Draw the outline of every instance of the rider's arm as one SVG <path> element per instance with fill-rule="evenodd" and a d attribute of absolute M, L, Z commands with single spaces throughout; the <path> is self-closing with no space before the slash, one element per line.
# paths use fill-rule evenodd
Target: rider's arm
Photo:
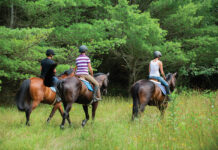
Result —
<path fill-rule="evenodd" d="M 40 71 L 42 71 L 42 66 L 40 66 Z"/>
<path fill-rule="evenodd" d="M 163 65 L 161 61 L 159 61 L 160 70 L 162 75 L 165 80 L 166 80 L 166 79 L 163 69 Z"/>
<path fill-rule="evenodd" d="M 92 68 L 91 63 L 88 63 L 89 73 L 90 71 L 91 76 L 93 76 L 93 72 Z"/>

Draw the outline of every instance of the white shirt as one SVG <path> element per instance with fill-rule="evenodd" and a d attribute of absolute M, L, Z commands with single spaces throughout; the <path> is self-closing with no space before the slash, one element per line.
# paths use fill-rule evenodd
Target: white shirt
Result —
<path fill-rule="evenodd" d="M 161 62 L 159 60 L 155 61 L 152 60 L 150 63 L 150 71 L 149 76 L 153 76 L 160 77 L 160 73 L 159 70 L 160 68 L 158 63 Z"/>

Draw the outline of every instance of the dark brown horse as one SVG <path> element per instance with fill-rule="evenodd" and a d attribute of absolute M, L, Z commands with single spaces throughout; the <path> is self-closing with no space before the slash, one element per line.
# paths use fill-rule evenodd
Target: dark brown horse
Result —
<path fill-rule="evenodd" d="M 53 105 L 53 108 L 47 121 L 48 122 L 50 121 L 57 109 L 58 109 L 61 115 L 63 115 L 63 109 L 60 102 L 56 102 L 55 97 L 56 99 L 56 93 L 52 91 L 49 87 L 45 86 L 42 78 L 35 77 L 28 79 L 24 80 L 18 92 L 17 93 L 15 98 L 17 106 L 20 111 L 24 111 L 26 114 L 26 125 L 30 125 L 29 120 L 31 112 L 37 107 L 39 103 L 43 103 L 51 105 Z M 63 79 L 67 77 L 71 77 L 74 76 L 73 70 L 71 69 L 67 71 L 66 71 L 57 78 L 62 79 Z"/>
<path fill-rule="evenodd" d="M 93 96 L 93 92 L 91 92 L 81 80 L 77 77 L 70 77 L 72 78 L 67 78 L 63 80 L 58 84 L 58 88 L 60 92 L 65 111 L 64 113 L 62 122 L 60 127 L 63 128 L 64 128 L 65 120 L 66 119 L 70 120 L 69 113 L 71 109 L 73 103 L 78 103 L 83 105 L 83 107 L 85 114 L 86 118 L 82 121 L 82 126 L 86 126 L 85 125 L 89 119 L 88 109 L 88 105 L 92 104 L 92 118 L 94 121 L 95 115 L 95 113 L 98 105 L 98 101 L 92 103 Z M 104 88 L 107 88 L 108 84 L 108 78 L 109 74 L 105 74 L 102 73 L 94 75 L 95 79 L 99 82 L 100 88 L 104 86 Z"/>
<path fill-rule="evenodd" d="M 148 105 L 153 106 L 157 106 L 161 113 L 161 117 L 165 116 L 164 115 L 165 110 L 167 107 L 168 103 L 167 96 L 164 95 L 161 90 L 156 84 L 151 81 L 147 80 L 139 80 L 132 85 L 131 89 L 131 93 L 133 100 L 133 109 L 132 118 L 134 121 L 134 118 L 138 116 L 138 113 L 140 113 L 144 112 L 145 106 Z M 168 75 L 167 73 L 166 79 L 169 85 L 171 91 L 172 93 L 175 88 L 176 84 L 176 77 L 177 73 L 171 74 L 170 72 Z"/>

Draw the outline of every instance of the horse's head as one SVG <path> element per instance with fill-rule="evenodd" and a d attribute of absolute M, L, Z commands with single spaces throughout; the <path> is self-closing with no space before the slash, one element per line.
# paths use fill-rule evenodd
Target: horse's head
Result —
<path fill-rule="evenodd" d="M 106 74 L 102 73 L 98 73 L 94 75 L 95 79 L 99 82 L 100 88 L 102 92 L 102 93 L 106 95 L 107 93 L 107 88 L 109 83 L 109 79 L 108 78 L 110 74 L 108 73 Z"/>
<path fill-rule="evenodd" d="M 171 93 L 172 92 L 173 92 L 176 86 L 176 80 L 177 72 L 175 73 L 171 74 L 173 73 L 169 73 L 166 75 L 166 79 L 169 85 Z"/>
<path fill-rule="evenodd" d="M 69 77 L 73 77 L 74 76 L 74 72 L 72 68 L 68 69 L 70 70 L 63 71 L 65 72 L 61 74 L 57 77 L 60 79 L 63 79 Z"/>

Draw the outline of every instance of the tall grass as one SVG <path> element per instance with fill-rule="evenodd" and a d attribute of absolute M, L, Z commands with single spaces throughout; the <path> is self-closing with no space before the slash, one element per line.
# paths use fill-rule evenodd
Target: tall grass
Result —
<path fill-rule="evenodd" d="M 173 149 L 186 149 L 184 150 L 193 149 L 212 150 L 218 149 L 218 145 L 217 102 L 218 93 L 210 92 L 201 93 L 196 91 L 184 92 L 178 95 L 174 95 L 174 101 L 170 102 L 163 120 L 160 119 L 160 113 L 157 108 L 147 106 L 143 116 L 133 122 L 131 121 L 132 105 L 132 100 L 121 97 L 104 97 L 104 100 L 99 103 L 96 115 L 96 119 L 94 123 L 90 120 L 84 128 L 81 127 L 81 122 L 85 116 L 81 105 L 74 104 L 70 113 L 70 117 L 72 121 L 72 127 L 69 127 L 67 123 L 65 125 L 65 129 L 61 130 L 59 126 L 61 122 L 61 117 L 58 111 L 49 124 L 45 122 L 52 108 L 51 106 L 42 104 L 33 111 L 30 121 L 31 125 L 30 127 L 25 126 L 25 114 L 17 111 L 16 107 L 0 107 L 0 149 L 9 150 L 24 150 L 39 149 L 58 150 L 60 149 L 67 150 L 71 149 L 75 150 L 79 149 L 84 150 L 132 150 L 136 149 L 141 150 L 149 150 L 164 149 L 168 150 Z"/>

